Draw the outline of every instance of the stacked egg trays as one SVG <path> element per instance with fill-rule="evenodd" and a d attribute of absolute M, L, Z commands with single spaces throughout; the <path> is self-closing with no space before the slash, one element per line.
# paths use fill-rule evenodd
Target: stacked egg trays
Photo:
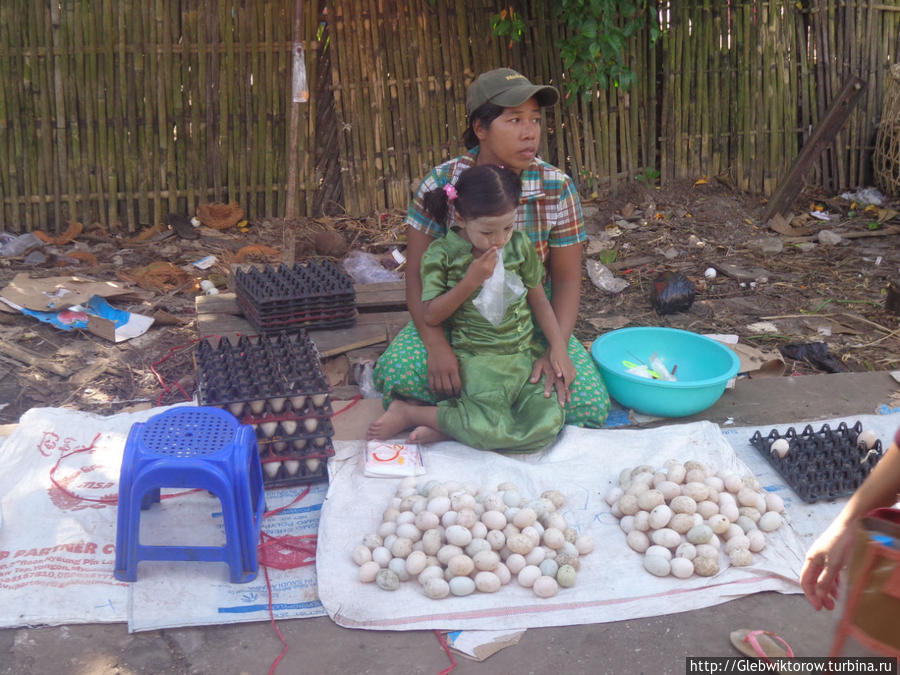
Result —
<path fill-rule="evenodd" d="M 355 291 L 351 278 L 330 260 L 314 259 L 307 264 L 296 263 L 290 267 L 284 264 L 235 271 L 235 288 L 237 301 L 244 314 L 262 336 L 282 332 L 294 332 L 303 328 L 338 328 L 352 326 L 356 321 Z"/>
<path fill-rule="evenodd" d="M 200 343 L 195 356 L 201 404 L 220 407 L 229 411 L 244 424 L 252 425 L 256 433 L 266 489 L 327 481 L 326 459 L 334 454 L 332 439 L 334 433 L 329 389 L 315 346 L 302 330 L 299 334 L 271 336 L 241 336 L 236 344 L 222 337 L 215 346 L 205 340 Z"/>
<path fill-rule="evenodd" d="M 817 432 L 808 424 L 799 435 L 792 426 L 781 436 L 775 429 L 765 436 L 758 431 L 750 438 L 750 442 L 767 460 L 793 490 L 807 503 L 838 498 L 852 494 L 866 478 L 882 455 L 882 445 L 880 440 L 867 438 L 862 429 L 862 424 L 858 421 L 850 427 L 842 421 L 834 430 L 826 423 Z"/>

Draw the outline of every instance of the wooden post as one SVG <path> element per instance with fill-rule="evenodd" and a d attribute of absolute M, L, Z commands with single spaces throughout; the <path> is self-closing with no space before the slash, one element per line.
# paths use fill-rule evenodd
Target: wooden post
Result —
<path fill-rule="evenodd" d="M 787 174 L 771 199 L 763 216 L 763 222 L 767 222 L 776 214 L 784 214 L 802 189 L 807 172 L 826 146 L 832 141 L 849 116 L 854 106 L 865 90 L 867 82 L 853 75 L 847 82 L 825 115 L 816 126 Z"/>
<path fill-rule="evenodd" d="M 292 75 L 292 93 L 289 126 L 288 143 L 288 162 L 285 217 L 290 218 L 296 217 L 296 199 L 300 111 L 300 105 L 308 101 L 309 96 L 304 69 L 302 33 L 303 28 L 302 13 L 302 0 L 295 0 L 292 56 L 293 60 Z"/>
<path fill-rule="evenodd" d="M 302 33 L 303 28 L 302 13 L 302 0 L 295 0 L 292 54 L 292 93 L 288 137 L 288 163 L 283 240 L 282 261 L 289 266 L 294 264 L 296 234 L 291 219 L 297 217 L 296 197 L 297 183 L 300 105 L 308 100 L 308 91 L 304 69 Z"/>

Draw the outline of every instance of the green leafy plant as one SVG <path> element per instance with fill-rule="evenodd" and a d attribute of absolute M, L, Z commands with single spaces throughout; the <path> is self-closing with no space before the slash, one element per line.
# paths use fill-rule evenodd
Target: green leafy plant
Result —
<path fill-rule="evenodd" d="M 510 43 L 521 41 L 524 36 L 526 25 L 520 14 L 516 12 L 514 8 L 510 6 L 491 16 L 491 25 L 494 35 L 499 37 L 508 36 L 510 39 Z"/>
<path fill-rule="evenodd" d="M 556 5 L 557 17 L 567 26 L 569 34 L 558 45 L 565 72 L 565 88 L 568 94 L 588 98 L 599 88 L 607 90 L 611 87 L 628 90 L 638 79 L 625 62 L 625 48 L 629 39 L 648 26 L 651 47 L 661 35 L 658 19 L 649 0 L 562 0 Z M 511 41 L 521 41 L 527 25 L 521 15 L 511 6 L 492 17 L 492 29 L 495 36 L 509 36 Z"/>
<path fill-rule="evenodd" d="M 643 182 L 648 186 L 654 185 L 660 176 L 660 172 L 656 169 L 652 167 L 647 167 L 642 172 L 638 173 L 635 177 L 636 180 Z"/>
<path fill-rule="evenodd" d="M 605 249 L 599 253 L 597 257 L 600 262 L 608 266 L 614 262 L 617 258 L 617 251 L 613 249 Z"/>

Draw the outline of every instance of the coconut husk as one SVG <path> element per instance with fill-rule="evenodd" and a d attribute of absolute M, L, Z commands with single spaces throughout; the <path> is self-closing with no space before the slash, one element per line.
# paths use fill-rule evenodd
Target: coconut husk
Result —
<path fill-rule="evenodd" d="M 168 230 L 167 226 L 163 224 L 157 224 L 143 230 L 135 236 L 127 240 L 128 243 L 143 243 L 152 240 Z"/>
<path fill-rule="evenodd" d="M 116 271 L 116 275 L 119 279 L 132 282 L 144 289 L 165 293 L 184 286 L 192 281 L 192 277 L 183 270 L 168 262 L 158 261 L 142 267 Z"/>
<path fill-rule="evenodd" d="M 243 247 L 233 254 L 225 253 L 223 257 L 230 263 L 241 263 L 250 258 L 256 259 L 260 258 L 265 259 L 272 256 L 280 255 L 280 251 L 262 244 L 252 244 Z"/>
<path fill-rule="evenodd" d="M 214 229 L 221 230 L 226 229 L 235 225 L 244 217 L 244 211 L 237 202 L 233 202 L 229 204 L 214 202 L 199 205 L 197 209 L 197 218 L 205 225 Z"/>
<path fill-rule="evenodd" d="M 98 260 L 95 255 L 87 251 L 74 250 L 65 254 L 70 258 L 72 258 L 90 266 L 94 267 L 98 265 Z"/>
<path fill-rule="evenodd" d="M 46 243 L 53 245 L 63 245 L 68 243 L 75 239 L 82 232 L 84 228 L 82 223 L 75 221 L 68 221 L 68 226 L 65 232 L 57 236 L 51 236 L 40 230 L 35 230 L 33 234 Z"/>
<path fill-rule="evenodd" d="M 315 251 L 318 255 L 337 258 L 343 258 L 347 253 L 349 248 L 349 244 L 347 240 L 341 233 L 334 230 L 327 229 L 316 234 L 314 240 L 314 247 Z"/>

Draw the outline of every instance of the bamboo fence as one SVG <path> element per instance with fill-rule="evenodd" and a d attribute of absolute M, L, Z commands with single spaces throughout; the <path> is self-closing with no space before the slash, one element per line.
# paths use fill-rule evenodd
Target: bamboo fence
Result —
<path fill-rule="evenodd" d="M 482 70 L 506 65 L 563 89 L 565 81 L 556 45 L 565 34 L 549 2 L 525 0 L 513 3 L 529 27 L 522 43 L 492 37 L 489 17 L 510 4 L 508 0 L 305 0 L 301 36 L 292 36 L 294 0 L 70 0 L 5 0 L 0 6 L 0 230 L 61 230 L 70 219 L 130 230 L 164 221 L 167 213 L 193 213 L 200 202 L 237 200 L 251 218 L 284 216 L 286 190 L 295 190 L 298 215 L 343 212 L 356 215 L 406 207 L 419 181 L 431 167 L 461 152 L 466 86 Z M 740 189 L 771 194 L 850 74 L 868 81 L 867 90 L 846 124 L 813 168 L 808 180 L 830 191 L 870 183 L 871 159 L 887 71 L 900 52 L 900 5 L 875 0 L 657 0 L 663 37 L 651 47 L 647 30 L 628 42 L 624 58 L 639 79 L 629 92 L 613 89 L 558 105 L 547 112 L 541 155 L 572 175 L 585 198 L 658 170 L 661 181 L 727 175 Z M 287 186 L 288 127 L 291 105 L 292 41 L 302 43 L 311 98 L 301 105 L 297 184 Z"/>

